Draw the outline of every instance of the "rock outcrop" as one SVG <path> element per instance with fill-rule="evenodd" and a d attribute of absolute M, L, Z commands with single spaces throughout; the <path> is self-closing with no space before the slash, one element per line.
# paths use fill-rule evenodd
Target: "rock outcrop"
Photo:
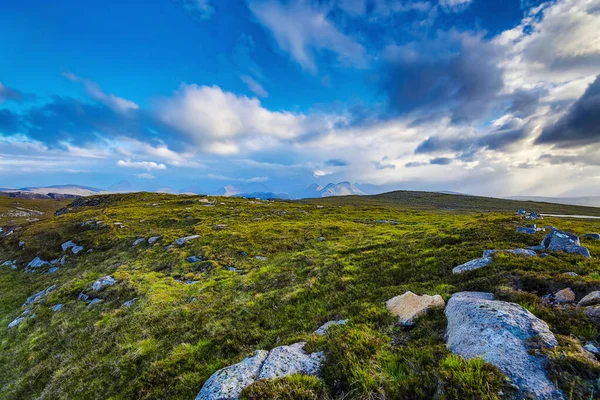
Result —
<path fill-rule="evenodd" d="M 595 292 L 591 292 L 579 301 L 578 306 L 582 307 L 586 306 L 590 306 L 599 305 L 600 303 L 600 291 L 593 291 Z"/>
<path fill-rule="evenodd" d="M 531 341 L 535 340 L 539 344 L 548 348 L 557 347 L 557 341 L 545 322 L 539 319 L 518 304 L 500 301 L 496 301 L 491 293 L 463 292 L 454 294 L 448 302 L 445 312 L 448 319 L 447 336 L 447 346 L 452 352 L 468 359 L 479 357 L 498 368 L 510 378 L 519 391 L 519 398 L 554 399 L 565 398 L 548 377 L 544 366 L 547 360 L 541 356 L 529 354 Z"/>
<path fill-rule="evenodd" d="M 294 374 L 319 375 L 324 356 L 321 352 L 306 354 L 303 349 L 305 343 L 301 342 L 288 346 L 277 347 L 270 351 L 259 350 L 239 363 L 224 368 L 214 373 L 205 383 L 195 400 L 231 400 L 239 398 L 243 389 L 258 380 L 284 377 Z"/>
<path fill-rule="evenodd" d="M 561 304 L 571 303 L 575 301 L 576 298 L 574 293 L 571 288 L 566 288 L 554 293 L 553 298 L 556 303 Z"/>
<path fill-rule="evenodd" d="M 27 272 L 32 272 L 40 268 L 51 264 L 47 261 L 43 260 L 39 257 L 35 257 L 27 266 L 25 270 Z"/>
<path fill-rule="evenodd" d="M 445 303 L 440 295 L 428 296 L 430 295 L 424 295 L 420 296 L 408 291 L 402 295 L 394 297 L 386 302 L 386 306 L 389 312 L 398 317 L 401 324 L 405 326 L 412 326 L 417 318 L 433 309 L 437 308 L 444 309 Z"/>
<path fill-rule="evenodd" d="M 493 261 L 493 257 L 481 257 L 468 262 L 453 268 L 452 273 L 456 274 L 474 270 L 482 268 L 488 265 Z"/>
<path fill-rule="evenodd" d="M 92 284 L 92 289 L 96 291 L 100 291 L 109 286 L 111 286 L 116 283 L 116 280 L 111 276 L 106 276 L 101 278 L 94 282 L 93 286 Z"/>
<path fill-rule="evenodd" d="M 551 226 L 551 232 L 546 235 L 540 244 L 547 250 L 552 251 L 563 251 L 569 253 L 575 253 L 583 255 L 585 257 L 591 257 L 589 250 L 581 245 L 579 237 L 576 235 L 559 230 Z"/>

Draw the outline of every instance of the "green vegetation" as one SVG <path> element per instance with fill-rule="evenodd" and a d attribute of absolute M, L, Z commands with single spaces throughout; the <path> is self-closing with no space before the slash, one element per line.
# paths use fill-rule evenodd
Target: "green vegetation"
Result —
<path fill-rule="evenodd" d="M 579 348 L 589 342 L 599 343 L 600 326 L 583 313 L 549 307 L 541 297 L 570 286 L 579 298 L 590 291 L 600 289 L 600 261 L 570 254 L 554 254 L 545 258 L 528 258 L 500 253 L 489 267 L 456 276 L 450 273 L 455 266 L 480 256 L 484 250 L 538 245 L 544 233 L 531 236 L 514 232 L 520 221 L 512 202 L 486 200 L 453 212 L 458 195 L 446 198 L 452 205 L 438 206 L 438 195 L 422 194 L 409 200 L 398 197 L 337 198 L 295 202 L 272 202 L 238 199 L 140 193 L 100 196 L 96 206 L 75 208 L 72 212 L 26 225 L 0 243 L 0 260 L 16 259 L 20 269 L 0 268 L 0 399 L 193 399 L 209 376 L 218 369 L 241 360 L 252 351 L 305 340 L 310 351 L 323 350 L 328 355 L 324 371 L 325 387 L 317 379 L 298 376 L 255 384 L 245 390 L 244 398 L 369 399 L 397 398 L 494 399 L 511 389 L 497 369 L 478 360 L 464 360 L 449 353 L 444 344 L 445 315 L 437 310 L 418 320 L 412 329 L 401 328 L 385 308 L 385 300 L 410 290 L 418 294 L 440 294 L 446 301 L 456 290 L 492 291 L 501 299 L 517 302 L 545 321 L 559 337 L 560 345 L 550 356 L 549 374 L 572 399 L 597 396 L 598 361 L 584 357 Z M 23 267 L 36 256 L 49 260 L 63 256 L 60 245 L 70 239 L 86 248 L 79 255 L 68 254 L 67 263 L 53 274 L 23 272 Z M 27 297 L 55 283 L 57 289 L 33 307 L 36 317 L 8 330 L 6 326 L 19 315 Z M 600 230 L 600 221 L 547 219 L 542 222 L 578 234 Z M 544 212 L 599 215 L 599 209 L 548 205 L 546 210 L 537 204 L 526 206 Z M 324 338 L 312 334 L 323 322 L 349 317 L 349 325 L 332 327 Z M 118 283 L 97 294 L 90 289 L 95 280 L 106 275 L 113 275 Z M 183 246 L 165 250 L 176 238 L 196 233 L 202 237 Z M 162 235 L 157 245 L 131 246 L 135 238 Z M 93 306 L 77 299 L 81 291 L 105 300 Z M 600 255 L 600 241 L 581 239 L 594 255 Z M 102 221 L 107 227 L 81 226 L 84 221 Z M 194 255 L 203 257 L 203 263 L 188 263 L 185 258 Z M 51 305 L 64 304 L 62 311 L 52 312 Z M 19 251 L 18 240 L 26 241 L 25 249 Z M 580 275 L 573 277 L 561 274 L 570 270 Z M 138 298 L 129 308 L 123 302 Z M 121 230 L 113 223 L 125 224 Z"/>
<path fill-rule="evenodd" d="M 0 195 L 0 227 L 4 226 L 23 225 L 27 223 L 52 217 L 54 212 L 72 201 L 70 200 L 37 200 L 14 198 L 2 195 Z"/>

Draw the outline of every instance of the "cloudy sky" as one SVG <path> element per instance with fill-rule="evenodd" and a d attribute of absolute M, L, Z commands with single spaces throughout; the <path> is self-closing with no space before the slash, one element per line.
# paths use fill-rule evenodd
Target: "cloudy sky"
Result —
<path fill-rule="evenodd" d="M 21 0 L 0 5 L 0 188 L 72 183 L 105 188 L 124 179 L 140 189 L 209 192 L 227 184 L 263 183 L 277 193 L 314 183 L 348 181 L 391 189 L 449 190 L 493 196 L 528 195 L 568 196 L 600 195 L 600 0 L 122 0 L 115 2 L 68 0 Z"/>

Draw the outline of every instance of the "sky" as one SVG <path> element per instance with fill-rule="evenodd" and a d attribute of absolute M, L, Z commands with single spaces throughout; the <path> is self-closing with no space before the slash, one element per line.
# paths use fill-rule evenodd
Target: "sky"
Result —
<path fill-rule="evenodd" d="M 348 181 L 376 190 L 446 190 L 499 197 L 521 195 L 570 196 L 600 195 L 600 0 L 174 0 L 101 2 L 97 0 L 0 0 L 0 188 L 76 184 L 105 189 L 123 180 L 136 189 L 208 193 L 226 185 L 262 184 L 273 192 L 288 192 L 316 183 Z"/>

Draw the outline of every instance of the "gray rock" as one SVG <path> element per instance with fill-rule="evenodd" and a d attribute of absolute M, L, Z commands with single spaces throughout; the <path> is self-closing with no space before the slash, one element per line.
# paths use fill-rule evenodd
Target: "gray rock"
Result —
<path fill-rule="evenodd" d="M 88 301 L 89 297 L 88 295 L 82 292 L 78 295 L 78 300 L 84 301 Z"/>
<path fill-rule="evenodd" d="M 61 245 L 62 250 L 64 251 L 68 250 L 68 249 L 76 246 L 76 244 L 71 240 L 69 240 Z"/>
<path fill-rule="evenodd" d="M 23 307 L 26 307 L 39 301 L 46 297 L 47 295 L 53 291 L 56 287 L 55 285 L 51 285 L 46 289 L 35 294 L 29 297 L 23 305 Z"/>
<path fill-rule="evenodd" d="M 148 239 L 148 243 L 151 245 L 153 245 L 157 242 L 163 237 L 159 236 L 153 236 Z"/>
<path fill-rule="evenodd" d="M 191 257 L 187 257 L 186 260 L 187 261 L 191 263 L 197 263 L 203 261 L 201 257 L 193 256 L 189 256 Z"/>
<path fill-rule="evenodd" d="M 84 250 L 84 247 L 82 246 L 73 246 L 71 250 L 74 255 L 75 253 L 75 255 Z"/>
<path fill-rule="evenodd" d="M 596 319 L 600 320 L 600 306 L 586 306 L 584 309 L 584 313 L 590 317 Z"/>
<path fill-rule="evenodd" d="M 100 291 L 109 286 L 111 286 L 116 283 L 116 280 L 111 276 L 106 276 L 99 279 L 92 285 L 92 289 L 96 291 Z"/>
<path fill-rule="evenodd" d="M 555 302 L 561 304 L 563 304 L 570 303 L 575 301 L 575 295 L 571 288 L 566 288 L 554 293 L 553 297 Z"/>
<path fill-rule="evenodd" d="M 63 266 L 65 265 L 67 257 L 66 255 L 63 255 L 60 261 L 60 265 Z"/>
<path fill-rule="evenodd" d="M 519 398 L 532 397 L 538 399 L 564 399 L 563 395 L 548 378 L 544 365 L 547 360 L 543 357 L 529 354 L 529 341 L 535 339 L 537 343 L 550 348 L 557 346 L 557 341 L 545 322 L 537 318 L 528 311 L 517 304 L 493 300 L 493 294 L 464 292 L 454 294 L 448 302 L 445 312 L 448 320 L 447 336 L 447 346 L 452 352 L 468 359 L 481 357 L 487 362 L 497 367 L 509 377 L 519 390 Z"/>
<path fill-rule="evenodd" d="M 600 234 L 596 233 L 588 233 L 583 235 L 584 237 L 593 239 L 598 240 L 600 240 Z"/>
<path fill-rule="evenodd" d="M 580 254 L 587 258 L 591 257 L 589 250 L 581 245 L 578 236 L 557 229 L 551 226 L 551 232 L 546 235 L 541 243 L 547 250 L 554 251 L 564 251 L 570 253 L 575 253 Z"/>
<path fill-rule="evenodd" d="M 319 241 L 323 241 L 326 239 L 322 236 L 317 239 Z"/>
<path fill-rule="evenodd" d="M 577 277 L 578 275 L 577 273 L 573 272 L 567 272 L 562 274 L 563 275 L 574 277 Z"/>
<path fill-rule="evenodd" d="M 114 222 L 113 224 L 116 228 L 120 229 L 124 228 L 124 224 L 119 222 Z"/>
<path fill-rule="evenodd" d="M 390 299 L 386 303 L 386 307 L 391 314 L 398 317 L 401 324 L 405 326 L 412 326 L 417 318 L 435 308 L 442 309 L 445 307 L 445 303 L 440 295 L 433 295 L 435 296 L 425 295 L 420 296 L 408 291 L 403 294 Z"/>
<path fill-rule="evenodd" d="M 8 261 L 4 261 L 0 266 L 5 267 L 9 267 L 12 269 L 17 269 L 16 262 L 16 260 L 6 260 Z"/>
<path fill-rule="evenodd" d="M 498 253 L 510 253 L 516 255 L 528 256 L 532 257 L 533 256 L 537 256 L 536 252 L 530 249 L 526 249 L 518 248 L 517 249 L 495 250 L 485 250 L 483 254 L 483 257 L 492 257 Z"/>
<path fill-rule="evenodd" d="M 473 260 L 453 268 L 452 273 L 455 274 L 461 273 L 482 268 L 488 265 L 493 261 L 493 257 L 483 257 Z"/>
<path fill-rule="evenodd" d="M 26 243 L 26 242 L 21 240 L 18 244 L 19 248 L 24 248 Z"/>
<path fill-rule="evenodd" d="M 528 249 L 534 251 L 542 251 L 546 250 L 546 247 L 542 245 L 539 245 L 535 246 L 529 246 Z"/>
<path fill-rule="evenodd" d="M 332 326 L 339 325 L 345 325 L 348 321 L 346 318 L 345 320 L 333 321 L 335 320 L 329 321 L 327 322 L 320 327 L 316 330 L 315 329 L 314 333 L 320 336 L 324 336 L 328 328 Z"/>
<path fill-rule="evenodd" d="M 133 243 L 132 246 L 137 246 L 143 243 L 145 243 L 146 239 L 144 238 L 140 238 L 136 239 Z"/>
<path fill-rule="evenodd" d="M 537 233 L 537 229 L 533 228 L 519 226 L 516 231 L 517 233 L 521 233 L 530 234 L 532 235 Z"/>
<path fill-rule="evenodd" d="M 190 236 L 184 237 L 176 239 L 175 242 L 176 245 L 181 247 L 181 246 L 185 245 L 188 241 L 200 238 L 200 235 L 192 235 Z"/>
<path fill-rule="evenodd" d="M 324 354 L 320 352 L 313 353 L 309 355 L 304 352 L 303 348 L 305 344 L 303 341 L 289 346 L 283 346 L 277 347 L 270 351 L 267 358 L 262 366 L 259 374 L 257 380 L 266 379 L 278 378 L 300 373 L 300 374 L 311 375 L 315 376 L 320 374 L 321 365 L 324 360 Z"/>
<path fill-rule="evenodd" d="M 585 350 L 595 355 L 599 355 L 600 353 L 600 352 L 597 347 L 593 344 L 592 343 L 588 343 L 584 346 L 583 346 Z"/>
<path fill-rule="evenodd" d="M 239 398 L 243 389 L 253 383 L 256 379 L 263 363 L 268 356 L 268 352 L 263 350 L 258 350 L 251 356 L 247 357 L 239 363 L 224 368 L 214 373 L 205 383 L 195 400 L 231 400 Z"/>
<path fill-rule="evenodd" d="M 598 305 L 600 304 L 600 291 L 593 291 L 588 294 L 583 298 L 582 298 L 578 304 L 579 307 Z"/>
<path fill-rule="evenodd" d="M 63 309 L 64 305 L 65 304 L 57 304 L 53 306 L 52 305 L 52 310 L 55 312 L 57 312 Z"/>
<path fill-rule="evenodd" d="M 260 261 L 266 261 L 267 259 L 267 257 L 261 256 L 255 256 L 255 260 L 256 259 Z"/>
<path fill-rule="evenodd" d="M 135 303 L 139 298 L 135 297 L 137 298 L 134 298 L 122 304 L 122 307 L 127 307 L 125 308 L 129 307 Z"/>
<path fill-rule="evenodd" d="M 49 275 L 50 274 L 57 272 L 59 269 L 59 267 L 54 266 L 52 267 L 48 270 Z"/>
<path fill-rule="evenodd" d="M 95 298 L 87 305 L 90 306 L 94 305 L 96 304 L 104 302 L 104 300 L 103 299 Z"/>
<path fill-rule="evenodd" d="M 30 271 L 37 269 L 44 266 L 49 265 L 49 262 L 46 261 L 41 259 L 40 257 L 36 257 L 27 265 L 27 269 Z"/>

